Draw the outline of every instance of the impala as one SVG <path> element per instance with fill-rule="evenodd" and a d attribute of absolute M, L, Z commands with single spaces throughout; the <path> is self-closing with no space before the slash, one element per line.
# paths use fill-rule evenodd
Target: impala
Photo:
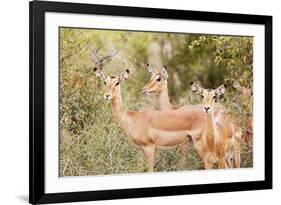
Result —
<path fill-rule="evenodd" d="M 233 83 L 233 87 L 239 91 L 241 92 L 242 96 L 244 96 L 245 100 L 247 100 L 248 104 L 248 105 L 251 109 L 253 100 L 253 94 L 251 89 L 244 87 L 246 86 L 241 86 L 239 82 L 237 82 L 237 81 Z"/>
<path fill-rule="evenodd" d="M 238 82 L 234 82 L 233 85 L 234 88 L 238 90 L 241 94 L 242 99 L 245 101 L 247 106 L 248 106 L 248 110 L 250 110 L 250 113 L 247 113 L 246 116 L 245 126 L 245 130 L 243 133 L 242 137 L 249 146 L 252 146 L 253 144 L 253 117 L 252 113 L 253 107 L 253 94 L 251 89 L 244 87 L 246 86 L 241 86 Z"/>
<path fill-rule="evenodd" d="M 159 109 L 160 110 L 167 110 L 184 109 L 188 109 L 197 110 L 194 117 L 195 117 L 201 114 L 201 106 L 194 105 L 176 106 L 171 104 L 169 99 L 168 90 L 168 77 L 167 68 L 165 67 L 162 68 L 161 72 L 156 71 L 158 70 L 153 66 L 147 63 L 147 69 L 151 76 L 151 78 L 150 79 L 142 89 L 142 92 L 147 95 L 154 95 L 155 102 L 154 102 Z M 188 142 L 185 144 L 180 145 L 179 148 L 181 155 L 181 163 L 182 167 L 184 167 L 186 163 L 186 158 L 188 150 L 188 146 L 187 146 L 190 141 L 186 141 Z M 200 121 L 199 124 L 203 124 Z M 194 123 L 192 122 L 187 122 L 190 123 Z"/>
<path fill-rule="evenodd" d="M 224 94 L 226 86 L 222 85 L 215 89 L 204 89 L 199 85 L 192 82 L 191 85 L 192 91 L 202 96 L 202 112 L 205 116 L 203 128 L 202 132 L 200 137 L 196 137 L 192 138 L 197 151 L 199 155 L 202 159 L 204 163 L 206 169 L 213 168 L 215 164 L 218 164 L 218 168 L 240 167 L 240 144 L 241 130 L 227 119 L 227 116 L 223 113 L 216 116 L 214 114 L 214 109 L 215 103 L 218 97 Z M 218 119 L 222 117 L 219 115 L 221 115 L 224 120 Z"/>
<path fill-rule="evenodd" d="M 150 80 L 146 84 L 142 89 L 142 92 L 147 95 L 154 95 L 155 102 L 158 106 L 160 110 L 169 110 L 182 109 L 187 110 L 189 109 L 196 110 L 196 112 L 193 112 L 195 118 L 204 119 L 204 113 L 202 113 L 202 105 L 194 105 L 176 106 L 171 104 L 169 99 L 168 90 L 168 77 L 167 68 L 164 66 L 160 72 L 151 65 L 147 64 L 147 69 L 151 76 Z M 240 167 L 240 135 L 241 129 L 235 125 L 233 125 L 234 130 L 231 133 L 235 133 L 232 138 L 229 138 L 228 145 L 228 149 L 226 152 L 226 158 L 228 167 L 232 168 L 236 168 Z M 216 117 L 217 115 L 217 120 L 230 120 L 222 111 L 222 106 L 216 105 L 214 113 Z M 187 152 L 187 144 L 183 144 L 179 147 L 182 154 L 182 158 L 181 160 L 183 165 L 185 164 Z M 203 121 L 195 121 L 199 123 L 196 127 L 203 127 Z M 201 149 L 199 145 L 195 147 L 197 153 Z M 192 139 L 196 140 L 199 136 L 191 136 Z M 195 123 L 193 122 L 187 122 L 190 123 Z"/>
<path fill-rule="evenodd" d="M 172 110 L 180 108 L 180 107 L 175 106 L 170 103 L 168 92 L 168 85 L 167 78 L 168 80 L 168 75 L 166 67 L 162 68 L 161 72 L 159 72 L 151 65 L 147 64 L 147 68 L 149 73 L 150 73 L 151 77 L 148 83 L 142 88 L 142 92 L 147 95 L 154 94 L 155 96 L 156 101 L 155 103 L 159 110 Z M 188 146 L 186 145 L 190 142 L 188 140 L 188 142 L 179 146 L 179 148 L 181 155 L 181 165 L 183 168 L 186 164 L 186 159 Z"/>
<path fill-rule="evenodd" d="M 196 135 L 201 132 L 201 127 L 198 127 L 205 118 L 195 117 L 199 111 L 192 109 L 182 111 L 180 110 L 168 111 L 135 111 L 125 110 L 122 106 L 122 100 L 120 84 L 128 78 L 129 74 L 129 70 L 124 71 L 118 76 L 107 76 L 103 71 L 94 69 L 96 77 L 104 81 L 105 87 L 104 99 L 110 102 L 112 115 L 115 122 L 125 133 L 128 137 L 129 141 L 140 147 L 143 152 L 148 164 L 148 172 L 154 172 L 155 150 L 156 148 L 165 149 L 175 147 L 181 144 L 187 143 L 190 135 Z"/>

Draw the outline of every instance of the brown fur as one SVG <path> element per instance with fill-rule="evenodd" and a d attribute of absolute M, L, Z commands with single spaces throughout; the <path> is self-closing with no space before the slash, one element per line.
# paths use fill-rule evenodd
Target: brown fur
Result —
<path fill-rule="evenodd" d="M 202 129 L 202 119 L 193 117 L 203 111 L 197 109 L 192 109 L 168 111 L 134 111 L 124 110 L 122 107 L 122 102 L 121 91 L 119 83 L 128 77 L 124 74 L 117 78 L 111 78 L 100 72 L 96 73 L 97 77 L 102 78 L 106 84 L 106 88 L 104 96 L 106 100 L 110 100 L 113 118 L 117 125 L 121 127 L 129 138 L 129 140 L 138 146 L 142 149 L 149 165 L 148 171 L 154 171 L 155 152 L 155 148 L 172 147 L 178 145 L 186 144 L 189 139 L 188 136 L 193 134 L 194 129 L 198 128 Z"/>
<path fill-rule="evenodd" d="M 205 119 L 204 113 L 202 112 L 203 104 L 195 105 L 175 106 L 170 103 L 168 93 L 167 77 L 168 79 L 166 68 L 163 68 L 161 72 L 159 72 L 154 68 L 150 66 L 148 69 L 151 75 L 150 79 L 142 89 L 143 93 L 148 94 L 154 94 L 156 102 L 160 110 L 173 110 L 177 109 L 182 110 L 190 110 L 189 114 L 191 115 L 189 119 L 193 122 L 193 127 L 189 127 L 190 130 L 197 129 L 201 126 L 203 128 L 203 123 Z M 234 133 L 239 133 L 241 129 L 233 124 L 228 125 L 230 126 L 222 126 L 221 123 L 229 124 L 225 122 L 228 122 L 230 118 L 223 113 L 223 117 L 220 118 L 220 123 L 217 125 L 223 128 L 223 134 L 229 133 L 228 142 L 228 148 L 226 151 L 227 158 L 226 159 L 230 168 L 236 167 L 240 167 L 240 143 L 239 139 L 233 138 Z M 210 141 L 200 140 L 200 136 L 191 136 L 195 148 L 200 157 L 204 160 L 204 155 L 207 151 L 205 145 L 214 146 Z M 219 104 L 215 104 L 214 117 L 221 113 L 225 109 Z M 181 145 L 180 149 L 181 149 L 183 154 L 182 159 L 183 163 L 185 163 L 186 154 L 187 154 L 186 146 Z M 234 165 L 231 161 L 235 161 L 238 162 Z M 160 77 L 160 81 L 156 80 Z M 192 112 L 192 110 L 195 111 L 197 112 Z M 228 127 L 226 129 L 223 127 Z"/>
<path fill-rule="evenodd" d="M 205 122 L 203 130 L 201 136 L 194 139 L 194 143 L 195 147 L 197 147 L 199 155 L 203 159 L 206 169 L 211 168 L 216 164 L 218 164 L 218 168 L 227 168 L 240 167 L 240 150 L 239 146 L 238 141 L 241 135 L 241 129 L 227 120 L 228 116 L 221 112 L 215 119 L 214 112 L 215 98 L 220 95 L 224 94 L 225 87 L 221 86 L 214 90 L 202 89 L 198 84 L 192 84 L 192 90 L 197 93 L 201 95 L 203 100 L 203 108 L 205 115 Z M 236 163 L 228 162 L 228 156 L 230 155 L 234 157 Z"/>

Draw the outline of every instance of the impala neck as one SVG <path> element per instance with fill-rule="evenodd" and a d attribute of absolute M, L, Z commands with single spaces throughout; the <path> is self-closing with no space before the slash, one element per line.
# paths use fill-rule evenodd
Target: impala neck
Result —
<path fill-rule="evenodd" d="M 159 108 L 160 110 L 164 110 L 171 109 L 173 107 L 171 103 L 170 102 L 168 93 L 168 89 L 167 80 L 166 80 L 163 85 L 163 90 L 159 93 L 158 98 Z"/>
<path fill-rule="evenodd" d="M 214 112 L 212 109 L 211 113 L 207 114 L 205 112 L 205 124 L 204 128 L 205 132 L 205 137 L 206 135 L 207 140 L 212 140 L 212 143 L 215 135 L 215 133 L 216 131 L 214 119 Z"/>
<path fill-rule="evenodd" d="M 124 117 L 125 117 L 126 112 L 123 110 L 122 105 L 122 98 L 121 94 L 120 85 L 117 89 L 116 93 L 114 97 L 113 99 L 112 97 L 111 104 L 111 108 L 113 119 L 117 124 L 121 123 L 122 122 Z"/>

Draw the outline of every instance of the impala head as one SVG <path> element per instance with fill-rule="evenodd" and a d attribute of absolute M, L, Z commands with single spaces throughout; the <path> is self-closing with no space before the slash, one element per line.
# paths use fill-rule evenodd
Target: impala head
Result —
<path fill-rule="evenodd" d="M 128 69 L 122 72 L 121 72 L 119 76 L 107 76 L 103 71 L 95 69 L 94 69 L 96 77 L 102 80 L 103 80 L 104 83 L 106 87 L 104 95 L 104 99 L 107 100 L 111 100 L 115 97 L 117 92 L 120 91 L 120 83 L 128 78 L 129 74 L 129 70 Z"/>
<path fill-rule="evenodd" d="M 161 71 L 162 72 L 158 72 L 152 65 L 147 64 L 147 68 L 149 73 L 150 73 L 150 79 L 142 89 L 142 92 L 145 94 L 156 94 L 156 95 L 162 92 L 163 88 L 164 90 L 166 85 L 165 83 L 167 83 L 168 75 L 166 67 L 163 67 Z"/>
<path fill-rule="evenodd" d="M 218 97 L 224 94 L 226 86 L 227 85 L 222 85 L 218 87 L 215 89 L 204 89 L 198 84 L 191 82 L 191 87 L 192 91 L 202 96 L 203 103 L 203 111 L 206 113 L 211 113 L 212 109 L 213 110 L 215 102 L 217 101 L 217 97 Z"/>

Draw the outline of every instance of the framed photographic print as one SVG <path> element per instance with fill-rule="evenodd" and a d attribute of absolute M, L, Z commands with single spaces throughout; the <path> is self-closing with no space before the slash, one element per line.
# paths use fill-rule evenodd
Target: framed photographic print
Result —
<path fill-rule="evenodd" d="M 272 189 L 272 16 L 267 16 L 161 9 L 34 1 L 30 5 L 30 184 L 30 203 L 34 204 L 130 198 L 265 189 Z"/>

